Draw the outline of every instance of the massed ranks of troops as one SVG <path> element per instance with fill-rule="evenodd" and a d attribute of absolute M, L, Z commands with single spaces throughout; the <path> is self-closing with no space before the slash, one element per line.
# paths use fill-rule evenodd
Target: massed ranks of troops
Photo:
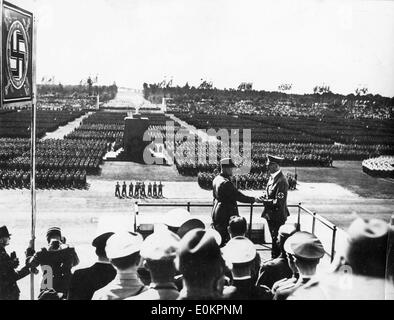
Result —
<path fill-rule="evenodd" d="M 84 188 L 86 185 L 86 177 L 87 175 L 85 170 L 62 170 L 42 169 L 36 170 L 36 187 L 43 189 L 68 188 Z M 30 171 L 14 169 L 15 170 L 7 169 L 0 169 L 0 188 L 30 188 Z"/>

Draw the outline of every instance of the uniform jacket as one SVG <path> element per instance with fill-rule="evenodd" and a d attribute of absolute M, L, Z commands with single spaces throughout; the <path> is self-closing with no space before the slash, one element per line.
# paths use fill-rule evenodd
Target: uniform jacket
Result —
<path fill-rule="evenodd" d="M 280 257 L 264 262 L 261 267 L 257 284 L 264 285 L 271 289 L 276 282 L 286 278 L 291 278 L 292 274 L 292 271 L 288 265 L 287 260 L 285 256 L 278 256 Z"/>
<path fill-rule="evenodd" d="M 11 258 L 5 250 L 4 248 L 0 247 L 0 300 L 18 300 L 19 298 L 20 291 L 17 285 L 17 281 L 25 277 L 30 273 L 29 268 L 25 267 L 18 271 L 14 270 L 13 262 Z"/>
<path fill-rule="evenodd" d="M 268 220 L 284 223 L 289 215 L 289 212 L 287 206 L 287 198 L 289 185 L 287 180 L 283 173 L 279 172 L 274 178 L 270 176 L 267 186 L 267 197 L 268 201 L 265 203 L 265 207 L 262 216 Z"/>
<path fill-rule="evenodd" d="M 237 204 L 237 202 L 246 203 L 254 203 L 254 197 L 249 197 L 238 191 L 229 178 L 221 174 L 214 179 L 213 184 L 213 190 L 214 204 L 212 212 L 212 217 L 214 226 L 227 226 L 231 216 L 235 216 L 239 215 Z"/>
<path fill-rule="evenodd" d="M 116 271 L 112 265 L 108 263 L 102 263 L 98 262 L 90 267 L 83 269 L 76 270 L 72 276 L 70 284 L 68 296 L 68 300 L 91 300 L 95 292 L 100 289 L 104 287 L 114 279 L 116 275 Z"/>

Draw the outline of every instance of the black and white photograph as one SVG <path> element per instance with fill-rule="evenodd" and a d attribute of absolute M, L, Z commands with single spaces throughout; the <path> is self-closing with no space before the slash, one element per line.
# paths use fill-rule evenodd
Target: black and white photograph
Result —
<path fill-rule="evenodd" d="M 275 304 L 277 300 L 394 300 L 394 1 L 386 0 L 81 0 L 0 0 L 0 300 L 86 300 L 131 300 L 152 318 L 190 318 L 222 315 L 250 318 L 249 303 Z"/>

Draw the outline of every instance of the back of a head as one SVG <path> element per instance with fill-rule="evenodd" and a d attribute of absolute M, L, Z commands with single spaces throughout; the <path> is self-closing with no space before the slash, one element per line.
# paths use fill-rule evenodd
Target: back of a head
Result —
<path fill-rule="evenodd" d="M 385 278 L 387 252 L 389 237 L 393 232 L 387 223 L 381 220 L 376 219 L 368 220 L 364 220 L 358 217 L 351 225 L 348 230 L 348 244 L 344 255 L 346 263 L 350 265 L 354 274 L 356 274 L 373 277 Z"/>
<path fill-rule="evenodd" d="M 178 268 L 187 282 L 196 285 L 204 284 L 203 282 L 207 283 L 214 278 L 220 277 L 220 275 L 224 273 L 225 264 L 222 256 L 220 248 L 212 233 L 202 229 L 194 229 L 187 233 L 182 239 L 180 243 L 178 262 Z"/>
<path fill-rule="evenodd" d="M 230 234 L 232 237 L 243 236 L 246 234 L 247 230 L 247 222 L 245 218 L 238 216 L 234 216 L 230 218 L 229 225 L 229 230 Z"/>

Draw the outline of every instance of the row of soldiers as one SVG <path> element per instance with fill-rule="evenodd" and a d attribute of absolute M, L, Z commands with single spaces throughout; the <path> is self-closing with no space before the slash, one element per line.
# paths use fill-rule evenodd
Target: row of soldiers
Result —
<path fill-rule="evenodd" d="M 44 170 L 36 170 L 36 188 L 46 188 L 50 189 L 57 188 L 82 188 L 86 186 L 86 170 L 53 170 L 48 169 Z M 5 169 L 0 169 L 0 188 L 30 188 L 30 171 L 13 169 L 15 170 Z"/>
<path fill-rule="evenodd" d="M 156 181 L 152 184 L 150 181 L 147 185 L 147 194 L 146 191 L 146 183 L 143 181 L 139 181 L 135 182 L 135 186 L 131 181 L 128 187 L 125 181 L 124 181 L 122 186 L 122 190 L 119 182 L 116 183 L 115 190 L 115 197 L 122 198 L 128 198 L 126 197 L 135 198 L 163 198 L 163 188 L 164 186 L 161 181 L 158 184 Z"/>

